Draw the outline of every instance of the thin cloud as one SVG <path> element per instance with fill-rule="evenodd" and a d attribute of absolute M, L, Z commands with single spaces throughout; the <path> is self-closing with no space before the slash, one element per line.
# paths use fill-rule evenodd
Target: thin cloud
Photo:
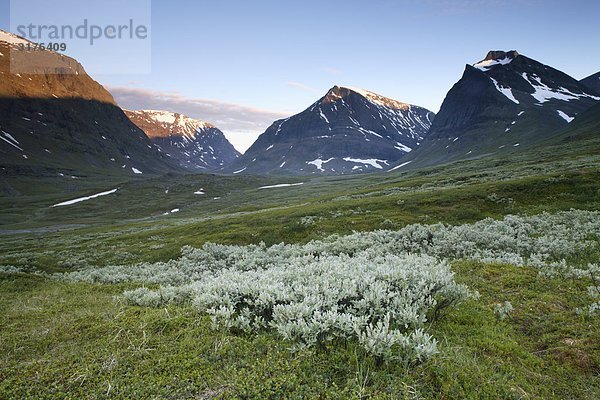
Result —
<path fill-rule="evenodd" d="M 133 110 L 149 109 L 170 111 L 179 113 L 211 123 L 223 131 L 232 144 L 240 151 L 245 151 L 259 135 L 276 120 L 287 117 L 286 113 L 260 109 L 231 103 L 222 102 L 214 100 L 185 97 L 176 92 L 162 92 L 136 88 L 109 86 L 107 88 L 121 107 Z"/>
<path fill-rule="evenodd" d="M 302 90 L 311 93 L 319 93 L 322 91 L 320 90 L 298 82 L 290 81 L 286 83 L 288 86 Z"/>

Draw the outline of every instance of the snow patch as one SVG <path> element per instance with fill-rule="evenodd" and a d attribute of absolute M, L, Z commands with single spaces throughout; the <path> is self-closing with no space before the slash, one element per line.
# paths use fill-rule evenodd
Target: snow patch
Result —
<path fill-rule="evenodd" d="M 171 112 L 152 110 L 145 110 L 143 111 L 151 115 L 152 119 L 156 121 L 169 124 L 173 124 L 174 123 L 176 119 L 176 115 L 175 114 Z"/>
<path fill-rule="evenodd" d="M 397 149 L 402 151 L 407 152 L 407 153 L 412 151 L 412 148 L 409 147 L 399 142 L 398 141 L 396 146 L 393 146 Z"/>
<path fill-rule="evenodd" d="M 99 197 L 104 196 L 115 193 L 118 189 L 112 189 L 112 190 L 99 193 L 89 196 L 79 198 L 59 203 L 51 206 L 52 207 L 57 207 L 70 205 L 85 201 Z"/>
<path fill-rule="evenodd" d="M 346 127 L 349 129 L 355 129 L 364 134 L 370 134 L 378 137 L 383 139 L 383 136 L 375 132 L 361 127 L 359 122 L 354 119 L 351 116 L 350 118 L 356 127 Z M 365 140 L 370 141 L 370 139 L 365 138 Z"/>
<path fill-rule="evenodd" d="M 304 184 L 304 182 L 299 182 L 301 183 L 285 184 L 280 184 L 265 186 L 260 187 L 257 189 L 264 189 L 279 188 L 284 187 L 299 186 Z"/>
<path fill-rule="evenodd" d="M 473 64 L 474 67 L 484 72 L 497 65 L 505 65 L 510 63 L 514 60 L 513 59 L 508 57 L 506 57 L 502 59 L 484 60 L 477 63 Z"/>
<path fill-rule="evenodd" d="M 408 110 L 412 107 L 408 104 L 389 98 L 385 97 L 373 92 L 366 90 L 358 88 L 347 86 L 342 87 L 347 89 L 359 94 L 365 98 L 374 105 L 396 110 Z"/>
<path fill-rule="evenodd" d="M 17 144 L 20 144 L 12 135 L 7 132 L 3 130 L 2 129 L 2 133 L 8 138 Z"/>
<path fill-rule="evenodd" d="M 246 170 L 248 168 L 246 167 L 245 167 L 241 169 L 233 172 L 233 174 L 238 174 Z"/>
<path fill-rule="evenodd" d="M 591 98 L 595 100 L 600 100 L 600 97 L 590 95 L 586 93 L 577 94 L 569 91 L 568 89 L 561 87 L 557 89 L 549 87 L 541 81 L 541 78 L 534 74 L 530 76 L 523 72 L 522 76 L 532 87 L 535 91 L 530 95 L 533 97 L 541 104 L 553 99 L 565 101 L 575 100 L 581 98 Z"/>
<path fill-rule="evenodd" d="M 571 117 L 564 112 L 560 110 L 557 110 L 558 115 L 562 118 L 568 123 L 570 123 L 574 118 L 575 117 Z"/>
<path fill-rule="evenodd" d="M 387 164 L 387 160 L 371 159 L 357 159 L 349 157 L 344 157 L 343 160 L 348 162 L 359 163 L 372 166 L 373 167 L 379 169 L 383 169 L 383 166 L 378 164 L 379 163 Z"/>
<path fill-rule="evenodd" d="M 33 43 L 29 41 L 11 33 L 0 30 L 0 41 L 6 42 L 12 45 L 26 44 Z"/>
<path fill-rule="evenodd" d="M 413 161 L 408 161 L 406 162 L 405 162 L 395 167 L 394 167 L 387 172 L 390 172 L 396 170 L 411 163 Z"/>
<path fill-rule="evenodd" d="M 490 77 L 491 80 L 494 84 L 497 90 L 510 100 L 517 104 L 519 104 L 519 102 L 514 96 L 511 89 L 510 88 L 506 88 L 501 85 L 494 79 Z"/>
<path fill-rule="evenodd" d="M 0 136 L 0 139 L 4 140 L 6 142 L 12 146 L 16 148 L 21 151 L 24 151 L 21 147 L 14 143 L 10 140 L 4 137 Z M 5 134 L 12 138 L 12 136 L 9 135 L 4 132 Z M 18 143 L 20 142 L 18 142 L 13 138 L 14 142 Z"/>
<path fill-rule="evenodd" d="M 284 119 L 279 125 L 277 131 L 276 129 L 275 135 L 278 135 L 281 130 L 284 123 L 288 121 L 291 117 Z"/>
<path fill-rule="evenodd" d="M 139 170 L 134 167 L 131 168 L 135 175 L 136 174 L 142 174 L 142 171 Z"/>
<path fill-rule="evenodd" d="M 324 114 L 321 108 L 322 107 L 319 107 L 319 111 L 321 119 L 322 119 L 328 124 L 329 124 L 329 120 L 327 118 Z"/>
<path fill-rule="evenodd" d="M 320 171 L 324 172 L 322 165 L 334 160 L 334 158 L 331 158 L 327 160 L 323 160 L 319 158 L 316 159 L 311 161 L 307 161 L 306 164 L 313 165 Z"/>

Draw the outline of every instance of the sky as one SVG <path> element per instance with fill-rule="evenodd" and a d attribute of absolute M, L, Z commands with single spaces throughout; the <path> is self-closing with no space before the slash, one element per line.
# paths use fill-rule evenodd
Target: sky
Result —
<path fill-rule="evenodd" d="M 238 150 L 243 151 L 275 120 L 303 111 L 336 84 L 363 88 L 395 99 L 438 111 L 447 92 L 461 76 L 465 66 L 483 59 L 489 50 L 515 50 L 580 79 L 600 70 L 600 32 L 598 28 L 599 0 L 339 0 L 317 1 L 226 0 L 214 1 L 153 0 L 148 14 L 150 29 L 147 58 L 141 50 L 120 53 L 119 57 L 110 57 L 97 48 L 93 55 L 78 58 L 91 75 L 108 89 L 122 107 L 132 109 L 167 109 L 211 122 L 222 130 Z M 124 7 L 103 6 L 102 12 L 62 11 L 62 16 L 74 19 L 102 14 L 106 18 L 124 13 Z M 137 69 L 123 73 L 103 72 L 106 67 L 123 60 L 144 61 Z M 0 28 L 10 30 L 9 0 L 0 0 Z M 79 0 L 78 4 L 99 5 L 107 2 Z M 28 0 L 13 0 L 13 4 L 27 4 Z M 44 2 L 56 7 L 57 0 Z"/>

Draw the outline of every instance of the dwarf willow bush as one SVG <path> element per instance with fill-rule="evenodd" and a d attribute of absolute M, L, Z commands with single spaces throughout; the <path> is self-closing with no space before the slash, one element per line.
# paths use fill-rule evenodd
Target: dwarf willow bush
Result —
<path fill-rule="evenodd" d="M 437 352 L 436 341 L 422 330 L 426 322 L 436 317 L 441 310 L 467 298 L 470 294 L 466 287 L 455 283 L 448 263 L 426 255 L 374 255 L 366 251 L 353 255 L 322 256 L 308 255 L 291 256 L 275 264 L 256 266 L 261 263 L 254 260 L 252 268 L 231 266 L 212 271 L 206 270 L 204 277 L 188 284 L 176 287 L 169 286 L 153 291 L 143 288 L 125 292 L 124 296 L 130 303 L 143 306 L 159 306 L 166 303 L 191 301 L 194 306 L 210 315 L 215 326 L 245 332 L 276 331 L 281 337 L 294 343 L 300 348 L 311 346 L 326 347 L 331 341 L 355 339 L 367 352 L 382 360 L 423 360 Z"/>
<path fill-rule="evenodd" d="M 313 346 L 325 347 L 338 340 L 354 340 L 368 352 L 381 360 L 423 360 L 436 352 L 436 341 L 423 330 L 427 322 L 434 320 L 441 310 L 471 296 L 466 287 L 455 283 L 447 260 L 460 259 L 533 266 L 543 274 L 592 279 L 596 291 L 600 276 L 598 266 L 583 261 L 599 252 L 600 212 L 572 210 L 567 212 L 531 216 L 507 216 L 501 220 L 486 219 L 475 223 L 457 226 L 413 224 L 396 231 L 378 231 L 341 236 L 336 235 L 302 244 L 280 244 L 268 247 L 263 244 L 242 246 L 207 243 L 201 248 L 183 247 L 181 258 L 164 263 L 113 266 L 78 271 L 57 276 L 64 280 L 108 283 L 133 282 L 160 285 L 157 290 L 141 288 L 123 293 L 130 303 L 145 306 L 160 306 L 167 303 L 190 303 L 210 316 L 216 327 L 248 332 L 271 330 L 300 347 Z M 581 312 L 596 314 L 598 307 L 596 303 Z"/>
<path fill-rule="evenodd" d="M 0 265 L 0 273 L 2 273 L 11 274 L 24 272 L 23 268 L 10 265 Z"/>
<path fill-rule="evenodd" d="M 503 320 L 509 317 L 510 314 L 513 310 L 514 309 L 512 305 L 509 301 L 504 301 L 506 302 L 502 303 L 495 304 L 494 309 L 494 315 L 495 313 L 497 319 L 499 320 Z"/>
<path fill-rule="evenodd" d="M 401 254 L 408 253 L 429 255 L 444 259 L 468 259 L 483 262 L 493 262 L 535 267 L 544 275 L 570 274 L 576 277 L 597 277 L 600 273 L 589 261 L 579 262 L 581 255 L 600 251 L 600 212 L 573 210 L 554 214 L 546 213 L 534 216 L 519 216 L 509 215 L 501 220 L 485 219 L 476 223 L 454 226 L 439 224 L 428 225 L 416 224 L 409 225 L 397 231 L 380 230 L 343 236 L 333 235 L 321 240 L 314 240 L 305 244 L 279 244 L 268 247 L 263 244 L 242 246 L 207 243 L 198 249 L 187 246 L 182 249 L 182 258 L 164 263 L 108 266 L 103 268 L 89 268 L 61 275 L 60 279 L 103 283 L 136 282 L 169 285 L 179 285 L 202 279 L 207 271 L 216 271 L 228 268 L 251 270 L 284 263 L 291 258 L 306 256 L 351 255 L 368 250 L 371 255 Z"/>

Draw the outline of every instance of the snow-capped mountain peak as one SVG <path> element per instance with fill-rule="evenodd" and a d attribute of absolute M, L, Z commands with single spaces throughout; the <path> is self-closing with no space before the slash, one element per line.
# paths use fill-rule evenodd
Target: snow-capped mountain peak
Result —
<path fill-rule="evenodd" d="M 194 138 L 198 132 L 210 128 L 214 128 L 214 125 L 204 121 L 188 117 L 184 115 L 175 112 L 159 110 L 143 110 L 135 111 L 127 110 L 128 112 L 136 115 L 140 118 L 145 118 L 154 121 L 157 125 L 162 125 L 164 129 L 157 129 L 146 132 L 149 137 L 158 136 L 165 137 L 163 136 L 179 135 Z"/>
<path fill-rule="evenodd" d="M 546 139 L 550 133 L 563 127 L 572 121 L 577 115 L 593 106 L 600 98 L 599 94 L 565 73 L 512 50 L 508 51 L 490 51 L 484 60 L 466 67 L 462 77 L 449 91 L 423 143 L 400 163 L 412 161 L 411 166 L 427 165 L 503 153 L 516 146 L 525 147 Z"/>
<path fill-rule="evenodd" d="M 1 42 L 5 42 L 11 45 L 17 46 L 21 44 L 26 44 L 33 43 L 21 37 L 0 29 L 0 40 Z"/>
<path fill-rule="evenodd" d="M 349 86 L 337 86 L 337 85 L 331 88 L 323 99 L 323 103 L 327 103 L 334 102 L 347 96 L 352 92 L 358 94 L 366 99 L 370 102 L 376 105 L 401 110 L 406 110 L 410 109 L 410 104 L 404 103 L 378 94 L 370 91 Z"/>
<path fill-rule="evenodd" d="M 484 60 L 474 64 L 473 67 L 489 79 L 498 92 L 517 105 L 525 103 L 541 106 L 552 100 L 567 102 L 580 99 L 600 100 L 593 90 L 589 90 L 567 75 L 561 72 L 518 53 L 516 50 L 506 51 L 489 51 Z"/>
<path fill-rule="evenodd" d="M 126 114 L 137 126 L 143 130 L 150 139 L 161 151 L 177 161 L 183 168 L 195 170 L 209 170 L 221 168 L 226 164 L 237 158 L 239 154 L 228 141 L 222 132 L 210 123 L 196 119 L 174 112 L 158 110 L 143 110 L 137 111 L 125 110 Z"/>
<path fill-rule="evenodd" d="M 388 98 L 367 90 L 335 85 L 321 98 L 304 111 L 284 120 L 275 121 L 257 140 L 246 153 L 226 169 L 231 172 L 244 171 L 244 173 L 341 174 L 362 172 L 385 169 L 417 147 L 421 143 L 431 124 L 434 114 L 426 109 Z"/>
<path fill-rule="evenodd" d="M 489 51 L 486 57 L 482 60 L 472 65 L 475 66 L 474 67 L 483 71 L 486 71 L 493 67 L 497 65 L 505 65 L 510 63 L 520 55 L 516 50 L 512 50 L 507 52 L 503 51 L 496 50 L 494 51 Z"/>

